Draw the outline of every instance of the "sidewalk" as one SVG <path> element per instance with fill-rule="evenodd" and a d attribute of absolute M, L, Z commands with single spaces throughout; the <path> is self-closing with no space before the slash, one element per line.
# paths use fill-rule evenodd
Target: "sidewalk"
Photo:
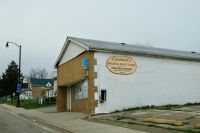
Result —
<path fill-rule="evenodd" d="M 55 106 L 54 107 L 50 107 L 37 109 L 26 110 L 22 108 L 16 108 L 16 107 L 4 104 L 0 104 L 0 108 L 1 107 L 16 115 L 24 115 L 33 118 L 41 120 L 54 125 L 68 130 L 77 133 L 145 133 L 147 132 L 134 130 L 119 127 L 103 124 L 86 121 L 80 118 L 82 118 L 88 115 L 86 115 L 81 113 L 68 112 L 64 112 L 56 113 Z"/>

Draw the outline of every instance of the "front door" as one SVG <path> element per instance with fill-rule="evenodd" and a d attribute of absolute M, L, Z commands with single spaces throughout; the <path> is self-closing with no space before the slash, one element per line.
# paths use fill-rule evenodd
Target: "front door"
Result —
<path fill-rule="evenodd" d="M 67 111 L 71 111 L 71 87 L 67 87 Z"/>

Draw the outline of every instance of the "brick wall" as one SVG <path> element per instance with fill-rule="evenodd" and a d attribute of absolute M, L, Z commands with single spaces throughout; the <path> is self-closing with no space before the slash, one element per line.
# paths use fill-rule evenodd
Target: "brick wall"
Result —
<path fill-rule="evenodd" d="M 89 69 L 88 88 L 88 98 L 83 100 L 73 100 L 72 98 L 71 107 L 72 111 L 77 112 L 81 112 L 87 114 L 94 114 L 95 112 L 95 106 L 96 108 L 98 104 L 97 100 L 94 99 L 94 93 L 97 92 L 97 87 L 94 86 L 94 80 L 97 76 L 96 72 L 94 72 L 94 65 L 96 65 L 96 61 L 94 58 L 94 52 L 90 51 L 88 51 L 83 53 L 71 60 L 57 67 L 57 83 L 58 87 L 57 102 L 57 112 L 66 111 L 67 102 L 66 98 L 67 92 L 65 87 L 65 89 L 61 86 L 65 86 L 65 84 L 67 84 L 75 82 L 85 78 L 86 74 L 86 71 L 82 65 L 82 59 L 89 59 L 90 63 Z M 72 88 L 73 90 L 73 86 L 72 84 Z"/>
<path fill-rule="evenodd" d="M 32 95 L 35 96 L 41 96 L 42 87 L 41 86 L 37 87 L 36 86 L 32 86 Z"/>
<path fill-rule="evenodd" d="M 67 104 L 66 97 L 66 87 L 64 87 L 58 86 L 57 89 L 57 112 L 61 112 L 66 111 L 66 104 L 67 106 L 66 102 Z"/>

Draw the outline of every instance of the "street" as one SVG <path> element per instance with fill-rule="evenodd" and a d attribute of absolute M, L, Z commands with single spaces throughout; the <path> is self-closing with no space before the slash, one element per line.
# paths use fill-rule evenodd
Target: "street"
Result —
<path fill-rule="evenodd" d="M 26 121 L 11 114 L 7 112 L 1 108 L 0 109 L 0 133 L 17 133 L 15 132 L 24 133 L 50 133 L 50 131 L 48 131 L 37 126 L 32 124 L 31 123 Z"/>

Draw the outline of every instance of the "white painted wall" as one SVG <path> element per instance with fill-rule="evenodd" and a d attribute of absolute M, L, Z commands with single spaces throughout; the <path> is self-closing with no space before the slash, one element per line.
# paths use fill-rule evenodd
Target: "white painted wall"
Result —
<path fill-rule="evenodd" d="M 20 100 L 27 99 L 33 99 L 32 92 L 33 91 L 25 91 L 25 92 L 20 94 Z"/>
<path fill-rule="evenodd" d="M 54 91 L 57 91 L 57 79 L 54 79 Z"/>
<path fill-rule="evenodd" d="M 55 93 L 57 91 L 52 90 L 46 91 L 45 97 L 46 96 L 48 98 L 55 97 L 56 96 Z"/>
<path fill-rule="evenodd" d="M 74 58 L 83 52 L 86 51 L 86 48 L 81 47 L 81 46 L 76 44 L 72 42 L 71 41 L 69 45 L 68 46 L 68 47 L 65 52 L 59 64 L 59 66 Z"/>
<path fill-rule="evenodd" d="M 200 62 L 185 61 L 181 60 L 169 59 L 149 57 L 130 55 L 126 55 L 132 58 L 136 62 L 137 66 L 136 72 L 130 75 L 120 75 L 112 73 L 107 69 L 106 64 L 107 59 L 111 56 L 124 56 L 124 55 L 118 54 L 95 52 L 95 57 L 97 60 L 97 64 L 95 67 L 98 77 L 95 81 L 95 86 L 98 86 L 98 90 L 103 89 L 107 89 L 107 101 L 102 103 L 98 102 L 98 107 L 95 108 L 95 113 L 106 113 L 111 112 L 117 110 L 121 110 L 124 108 L 135 107 L 147 105 L 155 105 L 178 104 L 184 104 L 189 102 L 193 103 L 196 102 L 200 102 Z M 95 100 L 99 99 L 99 92 L 95 94 Z"/>

